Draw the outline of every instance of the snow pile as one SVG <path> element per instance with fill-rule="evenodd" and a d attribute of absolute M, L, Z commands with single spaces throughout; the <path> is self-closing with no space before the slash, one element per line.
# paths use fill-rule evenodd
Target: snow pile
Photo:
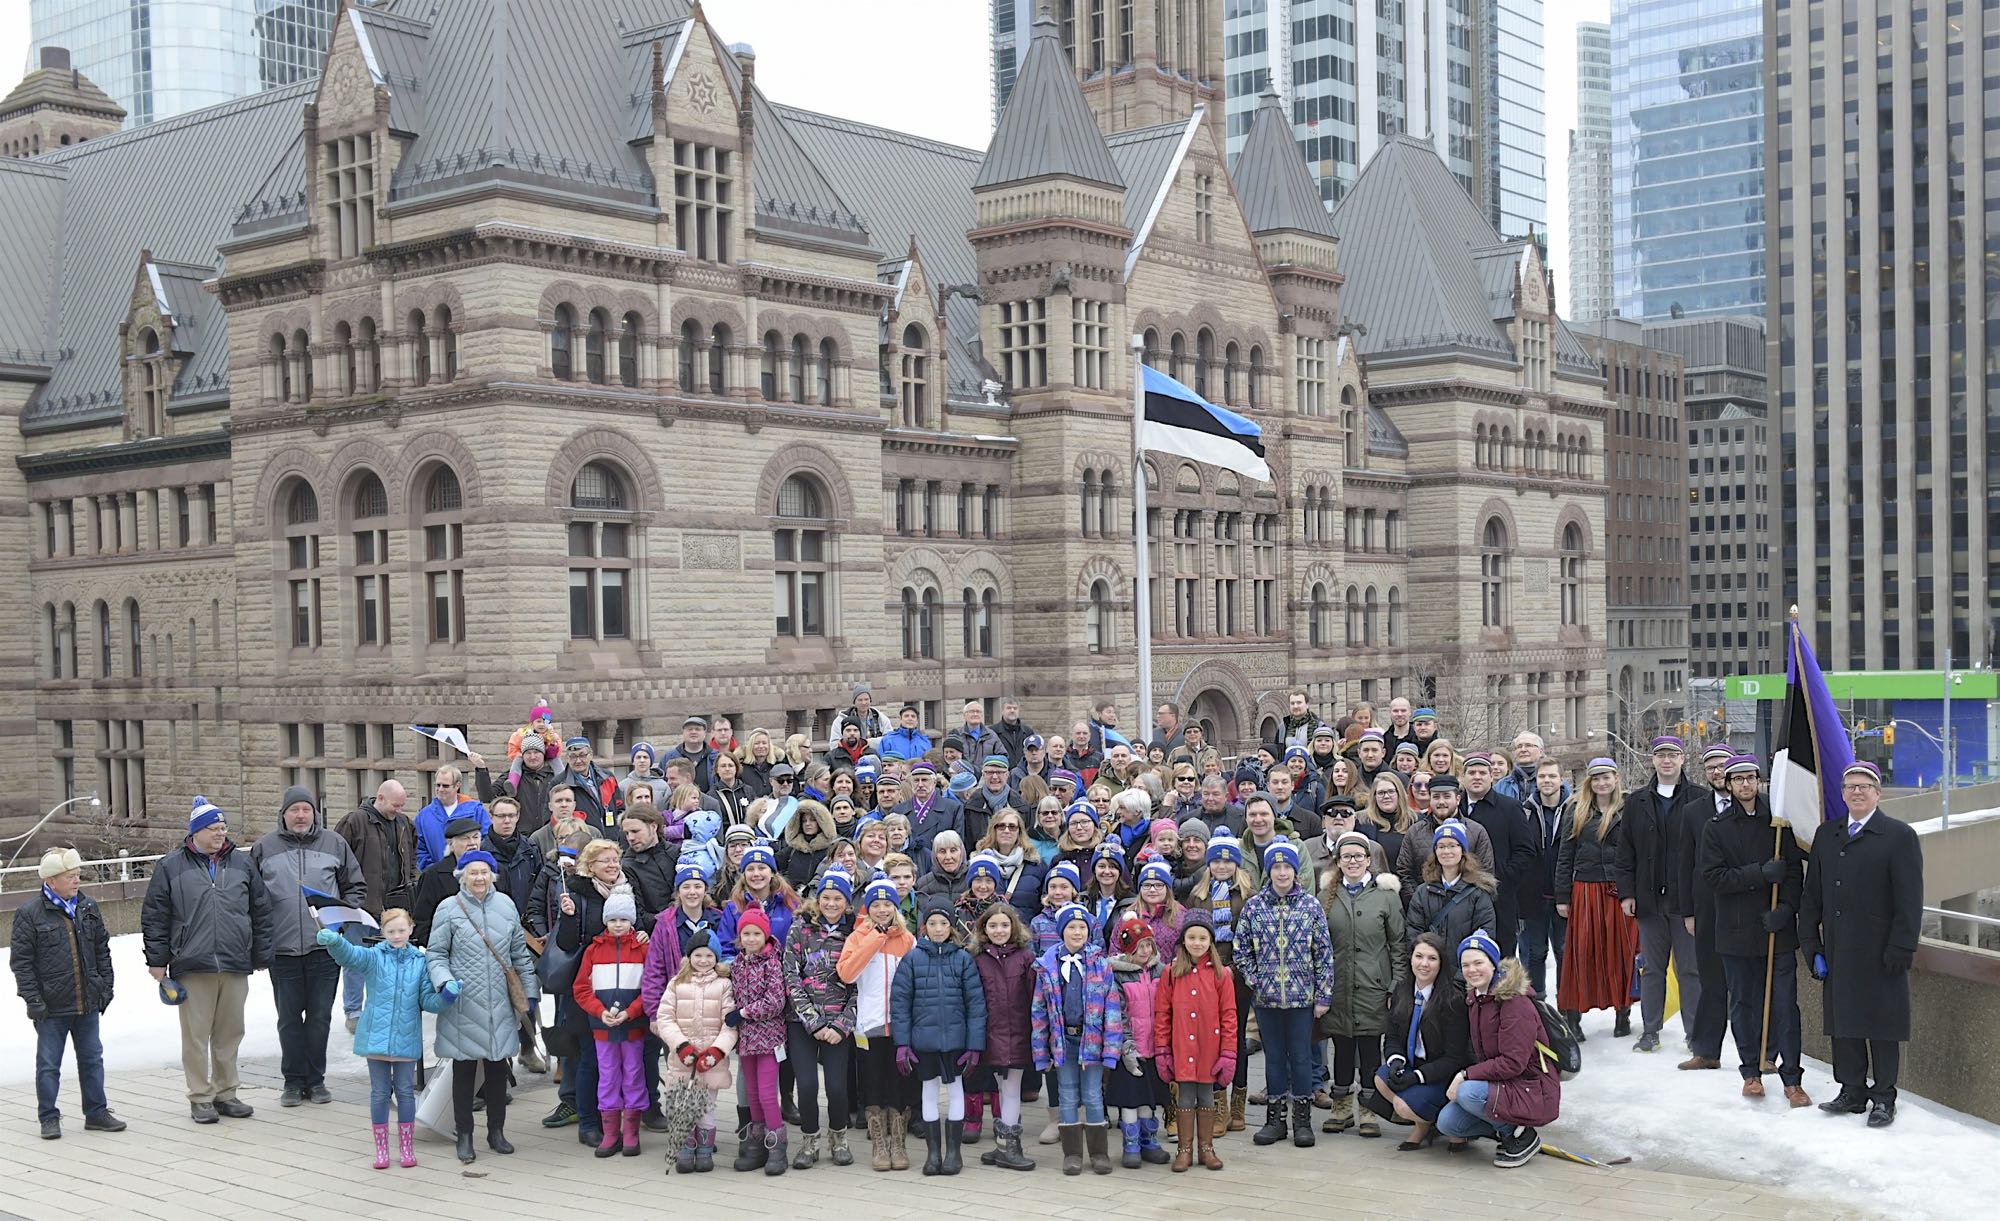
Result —
<path fill-rule="evenodd" d="M 1862 1116 L 1828 1116 L 1814 1107 L 1794 1110 L 1785 1103 L 1776 1075 L 1764 1078 L 1770 1094 L 1763 1100 L 1743 1099 L 1734 1041 L 1726 1042 L 1721 1071 L 1681 1072 L 1674 1067 L 1684 1055 L 1678 1016 L 1669 1018 L 1659 1053 L 1633 1054 L 1633 1038 L 1613 1039 L 1610 1011 L 1585 1018 L 1584 1071 L 1563 1086 L 1563 1119 L 1545 1131 L 1549 1143 L 1604 1161 L 1629 1156 L 1634 1166 L 1671 1173 L 1698 1173 L 1773 1187 L 1859 1209 L 1890 1212 L 1901 1218 L 1960 1218 L 1984 1214 L 1991 1205 L 1988 1190 L 1968 1168 L 1988 1165 L 2000 1151 L 2000 1127 L 1918 1098 L 1904 1089 L 1899 1096 L 1896 1123 L 1886 1130 L 1868 1129 Z M 1828 1065 L 1808 1059 L 1803 1085 L 1815 1103 L 1829 1100 L 1838 1092 Z"/>

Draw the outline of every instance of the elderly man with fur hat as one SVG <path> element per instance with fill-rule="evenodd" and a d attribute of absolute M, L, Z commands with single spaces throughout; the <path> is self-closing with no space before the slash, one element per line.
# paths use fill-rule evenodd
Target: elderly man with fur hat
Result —
<path fill-rule="evenodd" d="M 117 1132 L 127 1126 L 110 1111 L 105 1092 L 105 1075 L 98 1021 L 113 999 L 113 970 L 108 931 L 95 900 L 81 891 L 81 858 L 74 847 L 47 851 L 40 863 L 41 894 L 18 910 L 12 927 L 10 959 L 18 992 L 37 1031 L 36 1092 L 42 1139 L 51 1140 L 62 1136 L 58 1095 L 65 1044 L 74 1043 L 87 1131 Z"/>

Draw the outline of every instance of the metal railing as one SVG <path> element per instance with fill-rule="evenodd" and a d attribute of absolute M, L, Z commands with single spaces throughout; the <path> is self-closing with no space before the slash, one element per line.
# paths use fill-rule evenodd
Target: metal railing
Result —
<path fill-rule="evenodd" d="M 116 857 L 82 861 L 82 879 L 85 884 L 140 881 L 149 878 L 153 866 L 164 857 L 164 853 L 136 855 L 121 851 Z M 31 864 L 0 868 L 0 890 L 30 889 L 39 885 L 38 865 Z"/>

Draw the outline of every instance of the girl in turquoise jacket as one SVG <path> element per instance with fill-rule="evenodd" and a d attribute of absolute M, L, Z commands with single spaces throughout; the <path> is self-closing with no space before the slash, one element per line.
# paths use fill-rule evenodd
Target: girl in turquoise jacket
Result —
<path fill-rule="evenodd" d="M 413 1089 L 414 1068 L 423 1053 L 422 1012 L 439 1013 L 456 998 L 440 993 L 430 980 L 424 951 L 410 942 L 414 922 L 405 910 L 391 907 L 382 914 L 380 944 L 357 946 L 335 929 L 321 929 L 316 939 L 342 967 L 365 977 L 366 998 L 354 1034 L 354 1052 L 368 1060 L 371 1085 L 371 1121 L 375 1152 L 374 1169 L 388 1168 L 387 1113 L 392 1092 L 397 1105 L 399 1162 L 404 1168 L 416 1166 L 413 1147 L 414 1102 Z"/>

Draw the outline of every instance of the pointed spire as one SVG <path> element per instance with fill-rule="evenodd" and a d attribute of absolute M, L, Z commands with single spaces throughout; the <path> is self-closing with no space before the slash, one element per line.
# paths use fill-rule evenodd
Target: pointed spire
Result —
<path fill-rule="evenodd" d="M 1124 183 L 1061 47 L 1056 24 L 1045 6 L 1033 23 L 1030 43 L 975 184 L 976 189 L 1049 176 L 1063 176 L 1112 187 L 1122 187 Z"/>
<path fill-rule="evenodd" d="M 1330 238 L 1335 233 L 1317 187 L 1293 136 L 1291 120 L 1277 94 L 1268 88 L 1263 94 L 1232 174 L 1250 231 L 1294 230 Z"/>

